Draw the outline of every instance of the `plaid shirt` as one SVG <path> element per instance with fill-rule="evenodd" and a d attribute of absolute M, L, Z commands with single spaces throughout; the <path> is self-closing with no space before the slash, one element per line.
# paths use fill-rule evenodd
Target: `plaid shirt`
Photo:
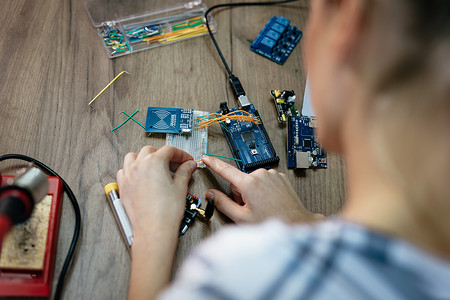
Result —
<path fill-rule="evenodd" d="M 173 283 L 159 299 L 221 299 L 225 300 L 266 299 L 384 299 L 450 299 L 450 262 L 439 259 L 404 241 L 385 236 L 358 225 L 335 219 L 311 225 L 290 226 L 279 221 L 272 220 L 260 225 L 228 227 L 199 246 L 185 262 Z"/>

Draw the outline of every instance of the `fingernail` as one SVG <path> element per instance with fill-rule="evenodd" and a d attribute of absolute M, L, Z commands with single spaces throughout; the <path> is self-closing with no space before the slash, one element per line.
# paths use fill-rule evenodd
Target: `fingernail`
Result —
<path fill-rule="evenodd" d="M 197 163 L 195 161 L 191 161 L 190 163 L 190 167 L 193 172 L 197 167 Z"/>
<path fill-rule="evenodd" d="M 214 193 L 210 191 L 209 190 L 206 194 L 206 199 L 209 200 L 213 200 L 214 198 Z"/>

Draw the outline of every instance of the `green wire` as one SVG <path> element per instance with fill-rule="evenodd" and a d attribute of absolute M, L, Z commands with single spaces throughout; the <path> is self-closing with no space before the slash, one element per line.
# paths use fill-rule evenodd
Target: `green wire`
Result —
<path fill-rule="evenodd" d="M 206 117 L 209 115 L 204 115 L 202 116 L 197 117 L 197 119 L 201 119 L 205 120 L 209 119 L 213 119 L 218 118 L 214 116 Z M 225 121 L 223 121 L 219 122 L 219 123 L 223 129 L 227 131 L 228 133 L 229 131 L 225 125 L 222 123 Z"/>
<path fill-rule="evenodd" d="M 227 129 L 226 125 L 222 124 L 224 123 L 222 121 L 220 124 L 224 130 L 225 129 L 228 133 L 229 132 L 228 127 Z"/>
<path fill-rule="evenodd" d="M 212 116 L 210 117 L 205 117 L 208 115 L 204 115 L 206 116 L 197 117 L 197 119 L 203 118 L 204 119 L 214 119 L 217 118 Z"/>
<path fill-rule="evenodd" d="M 126 113 L 127 112 L 122 111 L 122 113 L 124 113 L 126 115 L 143 128 L 145 129 L 145 126 L 144 126 L 138 121 L 131 116 Z"/>
<path fill-rule="evenodd" d="M 176 31 L 184 29 L 191 28 L 201 25 L 203 25 L 203 23 L 193 23 L 195 24 L 190 24 L 185 26 L 181 26 L 173 27 L 173 31 Z"/>
<path fill-rule="evenodd" d="M 124 121 L 119 125 L 111 130 L 111 132 L 114 131 L 119 128 L 123 125 L 136 114 L 139 110 L 136 110 L 135 112 Z"/>
<path fill-rule="evenodd" d="M 186 21 L 178 23 L 172 25 L 172 30 L 175 31 L 183 29 L 195 27 L 201 25 L 205 24 L 204 23 L 202 19 L 198 20 Z"/>
<path fill-rule="evenodd" d="M 242 162 L 241 161 L 243 160 L 238 159 L 225 156 L 213 154 L 203 153 L 201 154 L 204 155 L 217 157 L 233 160 Z"/>

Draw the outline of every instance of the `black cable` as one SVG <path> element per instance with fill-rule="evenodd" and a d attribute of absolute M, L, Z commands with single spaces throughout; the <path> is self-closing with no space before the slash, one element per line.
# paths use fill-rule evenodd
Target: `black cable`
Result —
<path fill-rule="evenodd" d="M 81 218 L 80 209 L 76 198 L 68 184 L 67 184 L 63 178 L 50 168 L 41 162 L 33 158 L 24 155 L 18 154 L 8 154 L 0 156 L 0 161 L 11 159 L 17 159 L 27 161 L 32 163 L 39 167 L 52 176 L 55 176 L 61 179 L 65 191 L 68 195 L 73 207 L 75 215 L 75 225 L 73 237 L 65 260 L 58 280 L 57 287 L 55 293 L 54 299 L 60 299 L 61 297 L 64 281 L 71 262 L 74 255 L 80 232 L 81 224 Z"/>
<path fill-rule="evenodd" d="M 206 25 L 210 36 L 219 55 L 225 67 L 227 72 L 230 77 L 234 75 L 233 74 L 227 63 L 213 34 L 211 30 L 209 25 L 208 14 L 214 10 L 221 7 L 247 6 L 251 6 L 272 5 L 280 4 L 297 1 L 299 0 L 285 0 L 283 1 L 279 1 L 257 2 L 245 2 L 231 3 L 227 3 L 215 5 L 211 7 L 206 11 L 205 16 Z"/>

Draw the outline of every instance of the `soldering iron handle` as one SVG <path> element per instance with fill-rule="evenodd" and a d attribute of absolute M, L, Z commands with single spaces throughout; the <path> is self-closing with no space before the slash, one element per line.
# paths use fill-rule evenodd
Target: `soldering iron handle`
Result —
<path fill-rule="evenodd" d="M 34 167 L 30 168 L 24 173 L 16 177 L 13 182 L 0 188 L 0 242 L 11 227 L 13 225 L 25 222 L 31 215 L 35 204 L 42 200 L 48 192 L 48 180 L 46 174 L 39 169 Z"/>

